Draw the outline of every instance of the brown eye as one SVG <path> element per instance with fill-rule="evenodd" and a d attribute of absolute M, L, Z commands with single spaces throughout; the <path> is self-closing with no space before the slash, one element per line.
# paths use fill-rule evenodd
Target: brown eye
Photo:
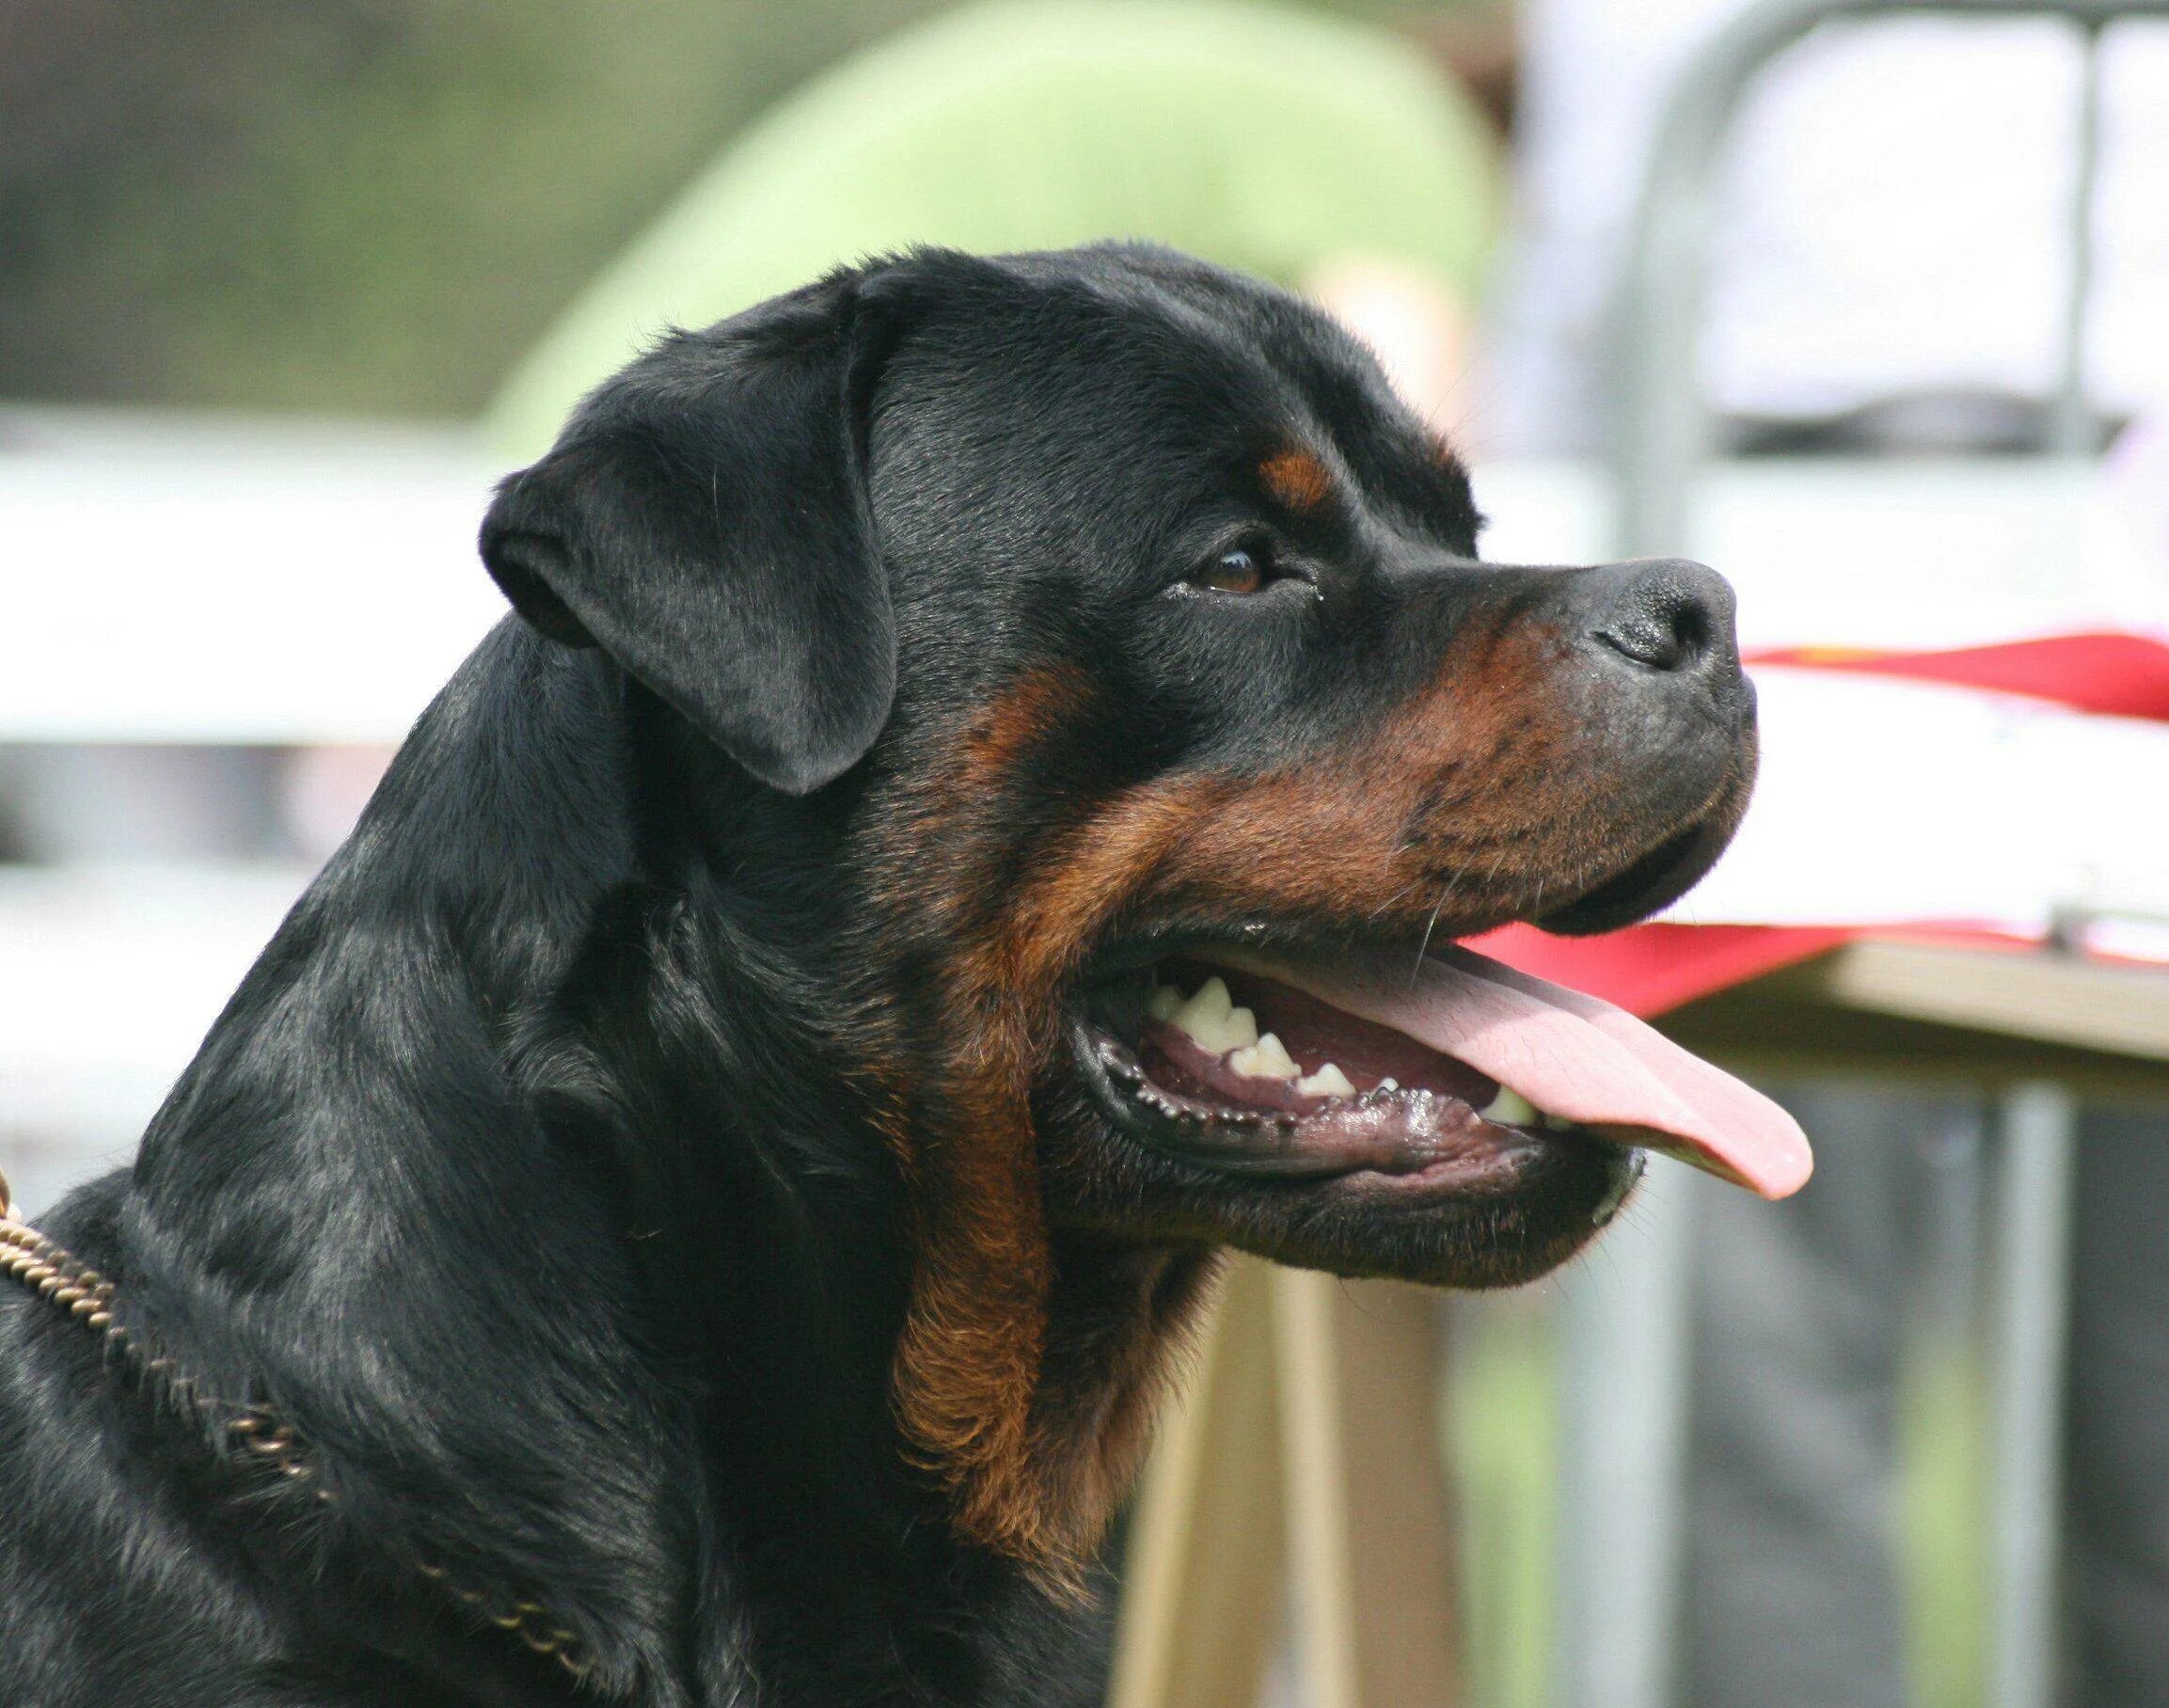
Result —
<path fill-rule="evenodd" d="M 1198 585 L 1218 592 L 1239 594 L 1255 593 L 1265 582 L 1265 571 L 1257 555 L 1246 549 L 1233 549 L 1221 554 L 1197 578 Z"/>

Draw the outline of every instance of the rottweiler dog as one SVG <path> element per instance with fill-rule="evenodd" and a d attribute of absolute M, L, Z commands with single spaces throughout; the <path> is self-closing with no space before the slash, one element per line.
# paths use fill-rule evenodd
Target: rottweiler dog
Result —
<path fill-rule="evenodd" d="M 1463 465 L 1395 400 L 1364 350 L 1290 295 L 1160 249 L 1115 245 L 993 259 L 926 250 L 843 271 L 705 331 L 671 335 L 584 402 L 549 454 L 499 489 L 481 552 L 515 609 L 422 716 L 353 835 L 279 928 L 154 1120 L 134 1167 L 80 1190 L 40 1230 L 0 1228 L 0 1696 L 19 1708 L 199 1704 L 1084 1704 L 1103 1687 L 1102 1541 L 1225 1248 L 1341 1273 L 1491 1288 L 1541 1274 L 1591 1239 L 1656 1144 L 1772 1194 L 1798 1183 L 1806 1152 L 1781 1115 L 1619 1014 L 1455 946 L 1505 920 L 1600 932 L 1676 898 L 1723 848 L 1749 795 L 1755 727 L 1722 580 L 1682 561 L 1561 569 L 1485 564 Z"/>

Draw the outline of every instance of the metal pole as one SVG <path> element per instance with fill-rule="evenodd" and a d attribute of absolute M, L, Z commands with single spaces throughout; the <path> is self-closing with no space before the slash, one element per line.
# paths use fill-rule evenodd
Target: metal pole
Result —
<path fill-rule="evenodd" d="M 1995 1195 L 1996 1461 L 1994 1600 L 1990 1700 L 1995 1708 L 2046 1708 L 2057 1699 L 2062 1476 L 2061 1457 L 2077 1107 L 2068 1090 L 2052 1083 L 2032 1083 L 2013 1089 L 2002 1102 Z"/>
<path fill-rule="evenodd" d="M 1676 1700 L 1674 1590 L 1680 1574 L 1689 1340 L 1688 1233 L 1692 1198 L 1701 1183 L 1683 1166 L 1657 1160 L 1626 1211 L 1566 1280 L 1562 1421 L 1565 1447 L 1559 1507 L 1561 1589 L 1554 1644 L 1556 1700 L 1607 1708 L 1660 1708 Z"/>
<path fill-rule="evenodd" d="M 2091 457 L 2098 452 L 2096 421 L 2088 399 L 2087 372 L 2089 321 L 2095 267 L 2095 218 L 2099 173 L 2100 115 L 2100 42 L 2104 21 L 2097 18 L 2082 21 L 2082 70 L 2077 122 L 2075 169 L 2069 211 L 2068 245 L 2070 261 L 2063 320 L 2062 357 L 2050 441 L 2053 451 L 2071 458 Z"/>
<path fill-rule="evenodd" d="M 1704 447 L 1706 425 L 1696 369 L 1714 172 L 1740 101 L 1757 74 L 1777 55 L 1825 22 L 1894 15 L 1931 14 L 1988 19 L 2043 16 L 2070 18 L 2093 37 L 2110 22 L 2128 17 L 2169 17 L 2169 0 L 1766 0 L 1738 14 L 1707 43 L 1675 86 L 1652 140 L 1613 308 L 1606 356 L 1611 404 L 1607 420 L 1609 459 L 1618 486 L 1619 546 L 1627 555 L 1675 553 L 1688 545 L 1687 498 Z M 2082 324 L 2091 272 L 2098 93 L 2090 62 L 2087 104 L 2082 115 L 2080 198 L 2088 208 L 2072 229 L 2081 237 L 2075 312 Z"/>

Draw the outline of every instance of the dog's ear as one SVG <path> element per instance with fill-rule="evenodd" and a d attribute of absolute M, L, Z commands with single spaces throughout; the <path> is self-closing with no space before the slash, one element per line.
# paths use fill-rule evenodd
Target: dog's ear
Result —
<path fill-rule="evenodd" d="M 842 274 L 699 333 L 675 333 L 587 399 L 548 456 L 503 482 L 481 531 L 482 558 L 517 611 L 543 634 L 571 646 L 599 645 L 765 783 L 795 795 L 823 786 L 862 758 L 888 719 L 895 683 L 895 635 L 890 594 L 870 516 L 864 474 L 867 405 L 895 325 L 856 274 Z"/>

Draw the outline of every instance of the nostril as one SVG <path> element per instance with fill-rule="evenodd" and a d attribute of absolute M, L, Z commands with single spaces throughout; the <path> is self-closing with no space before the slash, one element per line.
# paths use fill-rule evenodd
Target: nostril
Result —
<path fill-rule="evenodd" d="M 1721 580 L 1698 565 L 1664 562 L 1632 566 L 1635 573 L 1614 585 L 1591 631 L 1593 638 L 1624 657 L 1652 670 L 1669 672 L 1691 670 L 1718 650 L 1730 625 L 1729 591 Z"/>
<path fill-rule="evenodd" d="M 1690 605 L 1636 613 L 1597 629 L 1596 638 L 1629 659 L 1654 669 L 1672 672 L 1690 664 L 1706 650 L 1709 636 L 1707 621 L 1701 611 Z"/>

